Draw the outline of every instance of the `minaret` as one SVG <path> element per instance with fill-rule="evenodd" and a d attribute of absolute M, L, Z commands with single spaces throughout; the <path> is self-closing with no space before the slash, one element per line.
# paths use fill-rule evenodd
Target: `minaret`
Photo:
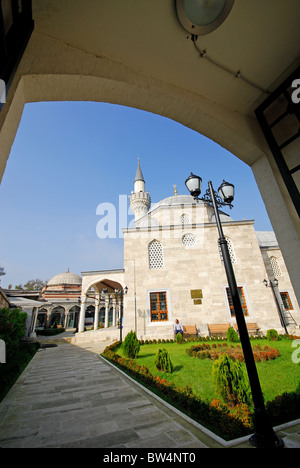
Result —
<path fill-rule="evenodd" d="M 149 192 L 145 193 L 145 180 L 144 180 L 140 165 L 140 161 L 138 158 L 138 165 L 134 182 L 134 191 L 131 192 L 130 201 L 130 205 L 135 216 L 135 222 L 147 214 L 151 204 L 151 198 Z"/>

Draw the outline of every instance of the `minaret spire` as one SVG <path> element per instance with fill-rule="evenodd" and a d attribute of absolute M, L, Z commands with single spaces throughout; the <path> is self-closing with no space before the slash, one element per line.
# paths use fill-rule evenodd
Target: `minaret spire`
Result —
<path fill-rule="evenodd" d="M 131 192 L 130 200 L 130 204 L 135 216 L 135 222 L 141 218 L 146 215 L 149 209 L 151 204 L 151 200 L 149 192 L 145 192 L 145 181 L 142 172 L 140 164 L 140 160 L 138 157 L 138 164 L 135 178 L 134 183 L 134 191 Z"/>

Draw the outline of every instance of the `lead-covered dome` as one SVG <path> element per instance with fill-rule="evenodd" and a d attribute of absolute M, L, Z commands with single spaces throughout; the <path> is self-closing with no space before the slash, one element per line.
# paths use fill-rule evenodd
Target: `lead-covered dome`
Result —
<path fill-rule="evenodd" d="M 74 273 L 67 271 L 67 272 L 56 275 L 51 279 L 47 282 L 47 286 L 62 285 L 81 285 L 82 281 L 81 277 L 78 275 Z"/>

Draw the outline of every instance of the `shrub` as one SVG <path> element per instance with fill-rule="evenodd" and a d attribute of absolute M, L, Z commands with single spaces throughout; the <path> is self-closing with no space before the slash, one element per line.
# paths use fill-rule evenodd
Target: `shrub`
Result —
<path fill-rule="evenodd" d="M 169 353 L 163 348 L 164 349 L 159 349 L 157 353 L 155 363 L 157 370 L 166 372 L 171 373 L 173 372 L 173 365 L 170 359 Z"/>
<path fill-rule="evenodd" d="M 122 347 L 123 345 L 124 354 L 128 357 L 133 359 L 133 358 L 137 357 L 138 354 L 140 350 L 140 344 L 138 340 L 135 332 L 131 331 L 127 334 L 127 335 L 124 341 Z"/>
<path fill-rule="evenodd" d="M 273 425 L 278 425 L 288 421 L 294 420 L 300 417 L 300 394 L 296 392 L 285 392 L 281 395 L 278 395 L 275 399 L 266 403 L 266 408 L 270 416 Z"/>
<path fill-rule="evenodd" d="M 227 332 L 226 336 L 228 341 L 231 342 L 236 343 L 240 341 L 238 333 L 237 333 L 233 327 L 229 327 L 227 331 Z"/>
<path fill-rule="evenodd" d="M 175 339 L 177 344 L 182 344 L 183 340 L 183 337 L 181 333 L 177 333 Z"/>
<path fill-rule="evenodd" d="M 226 354 L 222 354 L 213 364 L 212 376 L 215 384 L 216 391 L 227 404 L 234 406 L 238 404 L 251 404 L 251 399 L 248 382 L 247 384 L 244 373 L 240 362 L 231 360 Z"/>
<path fill-rule="evenodd" d="M 8 357 L 14 354 L 20 346 L 21 342 L 25 335 L 25 328 L 27 316 L 26 312 L 21 313 L 19 309 L 15 309 L 11 310 L 9 308 L 5 308 L 0 310 L 0 338 L 5 342 L 6 346 L 6 352 Z"/>
<path fill-rule="evenodd" d="M 270 341 L 277 341 L 278 339 L 278 332 L 274 329 L 269 329 L 267 332 L 267 339 Z"/>

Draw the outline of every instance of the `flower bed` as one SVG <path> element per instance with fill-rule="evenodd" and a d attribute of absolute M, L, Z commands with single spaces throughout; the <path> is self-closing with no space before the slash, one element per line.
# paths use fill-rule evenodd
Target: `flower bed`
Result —
<path fill-rule="evenodd" d="M 252 416 L 247 405 L 238 405 L 232 410 L 218 400 L 214 400 L 210 403 L 204 401 L 197 395 L 195 395 L 190 387 L 180 388 L 173 383 L 152 374 L 147 366 L 140 366 L 133 360 L 124 358 L 115 353 L 114 350 L 120 343 L 116 343 L 106 348 L 102 354 L 106 358 L 121 368 L 140 382 L 158 394 L 167 401 L 176 407 L 226 440 L 230 440 L 239 437 L 250 434 L 253 430 Z"/>
<path fill-rule="evenodd" d="M 151 373 L 147 365 L 139 365 L 134 360 L 123 358 L 114 352 L 121 343 L 118 342 L 106 348 L 102 355 L 142 384 L 174 406 L 198 422 L 226 440 L 230 440 L 239 437 L 250 434 L 253 430 L 253 415 L 248 406 L 243 404 L 237 406 L 233 409 L 229 409 L 228 406 L 219 400 L 205 401 L 200 396 L 195 394 L 189 386 L 181 387 L 167 380 Z M 273 426 L 281 424 L 295 419 L 300 418 L 300 392 L 284 392 L 282 395 L 278 396 L 273 400 L 266 403 L 267 410 L 272 422 Z M 222 345 L 225 343 L 221 341 L 216 345 L 219 350 L 218 345 Z M 288 338 L 291 339 L 300 338 L 298 337 Z M 206 345 L 209 343 L 202 343 Z"/>
<path fill-rule="evenodd" d="M 223 344 L 211 344 L 205 343 L 193 346 L 190 348 L 186 349 L 186 354 L 194 358 L 206 359 L 210 359 L 214 360 L 219 358 L 220 355 L 226 353 L 231 359 L 240 361 L 241 362 L 245 362 L 244 355 L 242 349 L 240 345 L 233 346 L 233 345 L 228 346 L 226 342 L 221 343 Z M 259 345 L 255 345 L 253 348 L 253 353 L 255 361 L 258 362 L 276 359 L 280 354 L 277 349 L 266 346 L 262 347 Z"/>

